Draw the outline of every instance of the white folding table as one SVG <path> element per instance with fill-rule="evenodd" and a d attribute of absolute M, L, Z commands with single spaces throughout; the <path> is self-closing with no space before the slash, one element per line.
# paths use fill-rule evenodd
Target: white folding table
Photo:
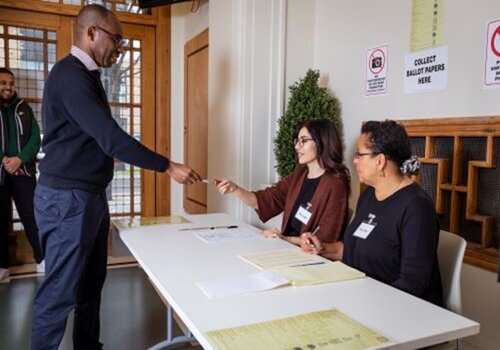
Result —
<path fill-rule="evenodd" d="M 290 244 L 278 239 L 268 239 L 260 237 L 254 240 L 208 244 L 194 236 L 194 231 L 180 231 L 181 228 L 227 225 L 236 225 L 253 229 L 257 233 L 258 229 L 240 222 L 225 214 L 186 215 L 191 224 L 154 225 L 129 228 L 118 226 L 120 236 L 163 297 L 182 320 L 199 343 L 206 349 L 216 349 L 215 345 L 205 334 L 209 331 L 267 321 L 315 311 L 335 308 L 366 326 L 371 328 L 395 341 L 388 347 L 394 349 L 415 349 L 469 336 L 479 333 L 479 324 L 475 322 L 370 278 L 311 286 L 279 288 L 275 290 L 211 300 L 197 287 L 196 282 L 240 276 L 257 272 L 256 268 L 239 258 L 238 254 L 251 253 L 290 248 Z"/>

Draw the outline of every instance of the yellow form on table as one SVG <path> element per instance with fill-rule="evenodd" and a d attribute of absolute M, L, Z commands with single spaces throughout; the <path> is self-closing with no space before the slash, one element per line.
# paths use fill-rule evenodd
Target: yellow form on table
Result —
<path fill-rule="evenodd" d="M 359 350 L 381 345 L 391 342 L 388 338 L 354 320 L 338 310 L 323 310 L 281 319 L 238 327 L 211 331 L 207 332 L 208 337 L 215 343 L 220 350 L 253 350 L 257 349 L 276 350 L 311 349 L 317 349 L 328 350 L 332 349 L 343 350 Z"/>
<path fill-rule="evenodd" d="M 271 270 L 286 279 L 290 281 L 293 286 L 301 286 L 335 282 L 357 279 L 365 277 L 365 273 L 355 269 L 339 261 L 334 262 L 329 262 L 322 264 L 315 264 L 315 263 L 275 268 Z"/>

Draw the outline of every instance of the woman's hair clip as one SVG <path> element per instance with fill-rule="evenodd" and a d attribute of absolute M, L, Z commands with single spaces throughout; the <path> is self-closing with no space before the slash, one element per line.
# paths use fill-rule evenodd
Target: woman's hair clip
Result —
<path fill-rule="evenodd" d="M 419 163 L 418 158 L 416 155 L 412 155 L 411 157 L 404 161 L 400 167 L 400 171 L 404 174 L 412 175 L 418 172 L 418 171 L 420 167 L 420 161 Z"/>

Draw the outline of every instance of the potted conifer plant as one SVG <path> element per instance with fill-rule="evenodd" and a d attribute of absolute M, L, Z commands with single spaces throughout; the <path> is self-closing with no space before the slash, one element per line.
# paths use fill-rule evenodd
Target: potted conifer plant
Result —
<path fill-rule="evenodd" d="M 318 70 L 309 69 L 304 77 L 289 87 L 290 91 L 290 96 L 287 109 L 283 116 L 279 119 L 278 132 L 274 142 L 274 150 L 277 163 L 276 168 L 281 179 L 292 172 L 296 165 L 296 159 L 293 141 L 295 131 L 299 124 L 307 120 L 320 119 L 326 119 L 331 120 L 342 138 L 342 122 L 340 116 L 340 104 L 337 98 L 329 93 L 326 88 L 318 86 L 318 82 L 320 74 Z"/>

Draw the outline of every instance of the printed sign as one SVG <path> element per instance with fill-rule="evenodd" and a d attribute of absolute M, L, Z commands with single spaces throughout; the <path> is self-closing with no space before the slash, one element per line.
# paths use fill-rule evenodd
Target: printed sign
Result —
<path fill-rule="evenodd" d="M 365 96 L 378 95 L 382 95 L 387 93 L 387 78 L 388 56 L 388 45 L 367 49 L 366 60 L 366 73 L 365 92 Z"/>
<path fill-rule="evenodd" d="M 485 87 L 489 88 L 494 87 L 498 87 L 500 84 L 500 19 L 491 21 L 487 24 L 486 47 L 485 69 L 484 82 Z"/>
<path fill-rule="evenodd" d="M 442 90 L 447 87 L 448 63 L 448 46 L 441 46 L 423 51 L 416 52 L 405 56 L 405 71 L 404 90 L 407 94 L 416 92 Z"/>

